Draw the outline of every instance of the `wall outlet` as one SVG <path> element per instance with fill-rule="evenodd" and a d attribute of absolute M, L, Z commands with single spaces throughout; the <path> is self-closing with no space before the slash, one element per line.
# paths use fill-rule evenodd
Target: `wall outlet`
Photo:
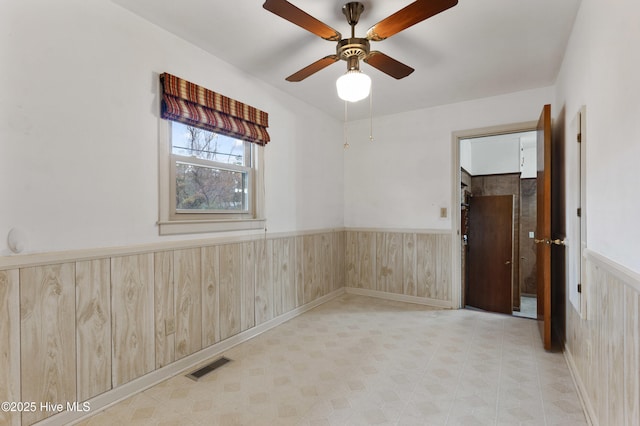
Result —
<path fill-rule="evenodd" d="M 534 239 L 535 237 L 535 233 L 530 231 L 529 234 L 528 233 L 530 239 Z"/>
<path fill-rule="evenodd" d="M 165 335 L 169 335 L 174 334 L 176 330 L 175 329 L 176 327 L 175 318 L 165 319 Z"/>
<path fill-rule="evenodd" d="M 440 218 L 447 218 L 448 212 L 446 207 L 441 207 L 440 210 Z"/>

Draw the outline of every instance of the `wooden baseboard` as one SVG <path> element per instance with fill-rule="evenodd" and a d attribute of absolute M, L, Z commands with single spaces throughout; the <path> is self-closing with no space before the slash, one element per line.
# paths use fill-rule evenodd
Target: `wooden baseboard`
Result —
<path fill-rule="evenodd" d="M 565 345 L 563 353 L 578 394 L 579 399 L 583 409 L 588 425 L 593 426 L 599 426 L 592 403 L 589 398 L 585 387 L 579 375 L 572 355 L 569 348 Z"/>
<path fill-rule="evenodd" d="M 350 287 L 345 288 L 346 293 L 379 298 L 388 300 L 404 302 L 425 305 L 440 308 L 449 309 L 453 308 L 451 301 L 447 301 L 400 294 Z"/>

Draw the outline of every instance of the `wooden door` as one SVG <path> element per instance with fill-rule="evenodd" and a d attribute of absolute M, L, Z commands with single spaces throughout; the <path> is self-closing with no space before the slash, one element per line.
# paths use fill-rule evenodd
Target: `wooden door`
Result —
<path fill-rule="evenodd" d="M 543 345 L 546 350 L 551 350 L 551 224 L 551 185 L 552 181 L 551 170 L 551 116 L 550 105 L 545 105 L 540 116 L 537 127 L 537 221 L 535 241 L 536 245 L 537 283 L 537 313 Z"/>
<path fill-rule="evenodd" d="M 501 195 L 499 196 L 480 196 L 471 198 L 468 217 L 469 221 L 468 250 L 468 282 L 466 300 L 467 305 L 488 311 L 512 314 L 512 279 L 513 195 Z"/>

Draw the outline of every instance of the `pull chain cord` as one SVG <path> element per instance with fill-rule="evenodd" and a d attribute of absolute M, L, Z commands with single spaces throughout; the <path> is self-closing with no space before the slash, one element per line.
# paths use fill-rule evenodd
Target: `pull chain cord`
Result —
<path fill-rule="evenodd" d="M 349 102 L 345 101 L 344 126 L 343 133 L 344 131 L 344 143 L 343 147 L 346 151 L 350 146 L 348 142 L 348 103 Z"/>
<path fill-rule="evenodd" d="M 370 133 L 369 138 L 370 142 L 374 142 L 373 131 L 373 99 L 372 101 L 373 95 L 373 87 L 371 87 L 370 92 L 369 98 L 370 100 Z"/>
<path fill-rule="evenodd" d="M 264 174 L 264 161 L 263 159 L 262 181 L 262 207 L 261 205 L 262 211 L 262 215 L 265 219 L 264 234 L 264 239 L 265 245 L 266 247 L 267 236 L 268 226 L 267 228 L 266 213 L 266 180 Z"/>

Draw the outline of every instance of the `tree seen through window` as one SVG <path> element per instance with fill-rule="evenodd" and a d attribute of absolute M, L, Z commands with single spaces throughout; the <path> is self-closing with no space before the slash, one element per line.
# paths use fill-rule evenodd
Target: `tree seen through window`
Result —
<path fill-rule="evenodd" d="M 181 211 L 209 211 L 244 212 L 248 210 L 248 174 L 250 170 L 250 149 L 246 148 L 247 142 L 175 122 L 172 125 L 172 152 L 175 158 L 176 194 L 176 210 Z"/>

